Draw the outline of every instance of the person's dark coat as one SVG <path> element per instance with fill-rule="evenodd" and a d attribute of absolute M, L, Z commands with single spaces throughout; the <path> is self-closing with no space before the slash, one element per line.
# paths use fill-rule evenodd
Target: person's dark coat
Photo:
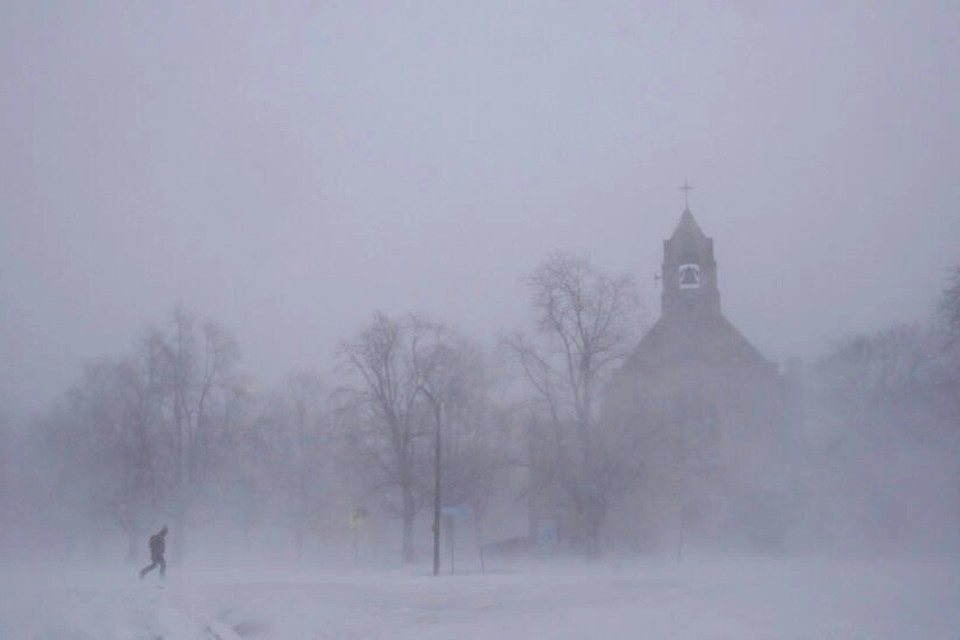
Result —
<path fill-rule="evenodd" d="M 150 537 L 149 542 L 149 547 L 151 555 L 151 559 L 155 561 L 163 557 L 165 550 L 165 537 L 166 529 L 163 529 L 161 532 Z"/>

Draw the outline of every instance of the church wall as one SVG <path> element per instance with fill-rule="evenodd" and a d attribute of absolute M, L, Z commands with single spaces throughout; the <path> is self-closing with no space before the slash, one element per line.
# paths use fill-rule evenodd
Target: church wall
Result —
<path fill-rule="evenodd" d="M 688 543 L 709 546 L 759 548 L 776 548 L 783 540 L 783 515 L 777 512 L 790 484 L 785 470 L 791 422 L 789 416 L 789 394 L 785 380 L 764 364 L 735 366 L 690 362 L 674 366 L 622 372 L 608 395 L 605 418 L 632 429 L 643 442 L 641 472 L 636 489 L 622 499 L 610 522 L 627 544 L 640 548 L 664 548 L 674 543 L 682 521 Z"/>

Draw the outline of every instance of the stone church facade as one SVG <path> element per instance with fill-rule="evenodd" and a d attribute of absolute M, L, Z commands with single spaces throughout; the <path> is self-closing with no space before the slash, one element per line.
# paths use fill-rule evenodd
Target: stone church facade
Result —
<path fill-rule="evenodd" d="M 640 456 L 638 489 L 627 497 L 614 516 L 629 542 L 639 547 L 660 547 L 696 543 L 724 547 L 775 548 L 782 545 L 787 527 L 782 503 L 789 491 L 783 468 L 792 425 L 795 421 L 795 395 L 789 376 L 785 376 L 751 344 L 722 313 L 713 240 L 705 235 L 688 208 L 684 210 L 672 236 L 663 243 L 661 315 L 615 374 L 605 402 L 605 418 L 624 426 L 638 437 Z"/>

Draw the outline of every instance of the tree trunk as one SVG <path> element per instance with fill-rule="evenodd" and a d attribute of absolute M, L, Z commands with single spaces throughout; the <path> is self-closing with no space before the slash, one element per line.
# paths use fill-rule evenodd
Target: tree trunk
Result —
<path fill-rule="evenodd" d="M 478 552 L 481 574 L 485 575 L 484 542 L 482 527 L 482 521 L 481 510 L 475 503 L 474 508 L 474 514 L 475 536 Z"/>
<path fill-rule="evenodd" d="M 584 542 L 584 551 L 589 558 L 597 558 L 600 554 L 600 530 L 606 515 L 606 507 L 602 496 L 594 492 L 580 497 L 584 502 L 579 514 L 580 518 L 579 526 Z"/>
<path fill-rule="evenodd" d="M 413 528 L 415 516 L 415 510 L 414 499 L 412 491 L 408 486 L 403 489 L 403 510 L 402 514 L 403 522 L 402 553 L 402 561 L 404 564 L 413 563 L 415 554 L 414 551 L 413 532 Z"/>

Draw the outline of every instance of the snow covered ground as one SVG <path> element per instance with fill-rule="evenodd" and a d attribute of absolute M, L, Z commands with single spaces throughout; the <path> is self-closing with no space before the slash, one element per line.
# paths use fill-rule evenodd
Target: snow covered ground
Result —
<path fill-rule="evenodd" d="M 488 638 L 503 640 L 550 638 L 720 640 L 785 639 L 883 639 L 960 640 L 960 564 L 951 562 L 749 558 L 685 559 L 682 565 L 663 559 L 541 564 L 499 568 L 490 574 L 432 577 L 422 573 L 348 570 L 334 573 L 229 569 L 222 572 L 170 568 L 167 579 L 138 581 L 134 570 L 94 571 L 66 567 L 59 576 L 51 570 L 3 569 L 0 587 L 0 636 L 3 640 L 220 639 L 254 638 L 292 640 Z"/>

